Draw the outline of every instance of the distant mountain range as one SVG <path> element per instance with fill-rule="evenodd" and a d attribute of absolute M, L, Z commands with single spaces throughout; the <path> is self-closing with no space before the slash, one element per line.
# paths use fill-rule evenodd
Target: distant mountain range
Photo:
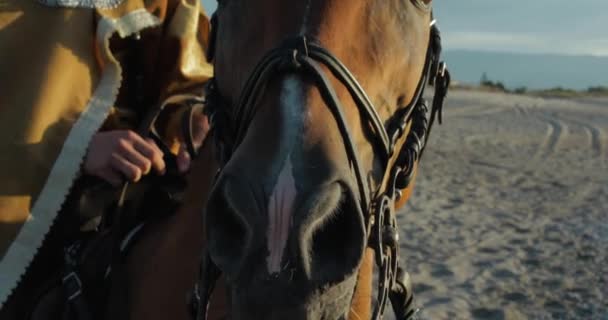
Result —
<path fill-rule="evenodd" d="M 454 80 L 471 84 L 478 84 L 485 73 L 488 80 L 502 82 L 506 87 L 512 89 L 520 87 L 526 87 L 530 89 L 543 89 L 559 87 L 581 90 L 593 86 L 608 86 L 608 57 L 586 56 L 572 56 L 545 54 L 527 54 L 460 50 L 446 50 L 443 57 L 447 62 Z"/>

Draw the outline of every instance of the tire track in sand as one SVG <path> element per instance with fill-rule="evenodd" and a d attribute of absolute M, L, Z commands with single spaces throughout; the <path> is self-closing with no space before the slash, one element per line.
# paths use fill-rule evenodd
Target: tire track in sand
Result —
<path fill-rule="evenodd" d="M 513 106 L 513 108 L 515 112 L 518 116 L 524 117 L 528 115 L 529 113 L 528 106 L 524 106 L 523 104 L 519 103 L 515 103 Z"/>
<path fill-rule="evenodd" d="M 561 120 L 547 115 L 537 115 L 537 118 L 546 124 L 547 128 L 546 130 L 545 137 L 540 144 L 537 152 L 534 158 L 539 159 L 537 158 L 545 159 L 553 154 L 559 145 L 560 141 L 565 136 L 570 133 L 567 125 Z"/>
<path fill-rule="evenodd" d="M 573 119 L 569 117 L 560 116 L 561 119 L 582 127 L 588 140 L 590 146 L 593 152 L 593 156 L 600 158 L 603 156 L 606 149 L 605 143 L 608 139 L 606 132 L 600 128 L 594 125 L 585 122 L 580 120 Z"/>

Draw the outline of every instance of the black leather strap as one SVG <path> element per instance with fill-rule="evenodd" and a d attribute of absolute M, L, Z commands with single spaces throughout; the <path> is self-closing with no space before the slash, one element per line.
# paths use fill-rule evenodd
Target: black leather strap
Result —
<path fill-rule="evenodd" d="M 83 284 L 76 266 L 76 262 L 77 258 L 73 255 L 77 252 L 71 252 L 67 248 L 65 254 L 64 273 L 62 279 L 62 285 L 68 309 L 65 311 L 72 314 L 74 319 L 81 320 L 94 320 L 93 316 L 89 306 L 85 298 Z"/>

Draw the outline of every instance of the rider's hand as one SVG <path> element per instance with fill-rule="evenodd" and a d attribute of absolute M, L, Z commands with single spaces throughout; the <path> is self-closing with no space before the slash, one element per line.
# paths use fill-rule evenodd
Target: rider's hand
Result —
<path fill-rule="evenodd" d="M 197 150 L 201 147 L 209 131 L 210 127 L 209 121 L 207 116 L 203 114 L 202 109 L 193 113 L 191 121 L 192 139 L 194 149 Z M 180 173 L 184 173 L 188 171 L 190 167 L 191 163 L 191 158 L 187 148 L 185 144 L 181 143 L 179 151 L 177 157 L 177 166 Z"/>
<path fill-rule="evenodd" d="M 152 168 L 160 174 L 164 174 L 165 170 L 165 165 L 162 152 L 154 142 L 150 139 L 144 139 L 135 132 L 128 130 L 114 130 L 116 131 L 99 132 L 93 136 L 84 163 L 84 172 L 90 175 L 96 176 L 116 186 L 123 182 L 122 177 L 134 182 L 138 181 L 144 175 L 148 174 Z"/>

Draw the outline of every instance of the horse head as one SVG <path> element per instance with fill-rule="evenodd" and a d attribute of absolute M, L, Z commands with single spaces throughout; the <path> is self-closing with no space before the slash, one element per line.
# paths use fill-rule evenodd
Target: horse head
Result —
<path fill-rule="evenodd" d="M 209 258 L 225 275 L 228 283 L 233 319 L 342 319 L 347 317 L 354 298 L 367 246 L 376 249 L 376 259 L 386 281 L 380 290 L 385 293 L 395 285 L 397 236 L 394 213 L 401 189 L 408 187 L 429 128 L 428 110 L 421 96 L 428 79 L 436 79 L 438 55 L 429 0 L 329 0 L 257 1 L 221 0 L 213 20 L 212 51 L 216 75 L 210 90 L 214 131 L 223 165 L 209 200 L 206 221 Z"/>

